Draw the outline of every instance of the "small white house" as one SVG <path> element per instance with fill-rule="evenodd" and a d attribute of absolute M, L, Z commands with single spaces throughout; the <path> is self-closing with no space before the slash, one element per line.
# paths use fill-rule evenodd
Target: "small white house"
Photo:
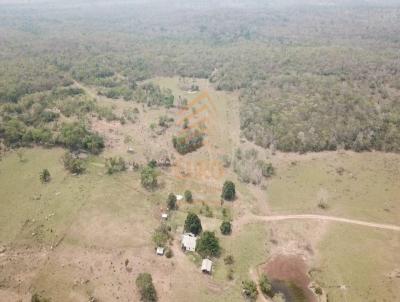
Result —
<path fill-rule="evenodd" d="M 168 214 L 166 213 L 162 213 L 161 218 L 165 220 L 169 219 L 168 218 Z"/>
<path fill-rule="evenodd" d="M 183 196 L 178 194 L 177 196 L 176 194 L 176 197 L 177 201 L 181 201 L 183 198 Z"/>
<path fill-rule="evenodd" d="M 201 269 L 203 273 L 206 273 L 211 274 L 212 270 L 212 261 L 208 259 L 203 259 Z"/>
<path fill-rule="evenodd" d="M 182 249 L 186 251 L 189 251 L 194 252 L 196 248 L 196 243 L 197 239 L 195 235 L 191 233 L 186 233 L 184 234 L 183 234 L 181 243 L 182 245 Z"/>
<path fill-rule="evenodd" d="M 160 256 L 163 256 L 164 254 L 164 247 L 157 247 L 156 254 Z"/>

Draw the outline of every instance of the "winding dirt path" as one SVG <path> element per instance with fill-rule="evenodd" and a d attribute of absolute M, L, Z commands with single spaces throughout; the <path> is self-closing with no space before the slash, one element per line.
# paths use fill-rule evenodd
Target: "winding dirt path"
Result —
<path fill-rule="evenodd" d="M 287 220 L 312 220 L 331 221 L 356 225 L 364 226 L 373 228 L 382 229 L 400 232 L 400 226 L 388 224 L 383 224 L 351 219 L 344 218 L 332 216 L 319 215 L 309 214 L 287 215 L 260 216 L 254 215 L 248 215 L 243 216 L 237 220 L 237 224 L 246 224 L 263 221 L 265 222 L 269 222 Z"/>

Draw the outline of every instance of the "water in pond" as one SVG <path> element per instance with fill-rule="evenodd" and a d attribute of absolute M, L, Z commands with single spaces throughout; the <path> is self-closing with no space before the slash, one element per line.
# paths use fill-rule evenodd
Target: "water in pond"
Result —
<path fill-rule="evenodd" d="M 308 302 L 308 300 L 303 291 L 303 290 L 294 284 L 290 282 L 288 282 L 277 280 L 272 280 L 271 283 L 274 293 L 279 293 L 279 292 L 283 294 L 286 302 Z"/>
<path fill-rule="evenodd" d="M 308 273 L 308 268 L 306 263 L 300 256 L 294 255 L 278 255 L 271 259 L 265 266 L 265 272 L 271 281 L 274 292 L 281 292 L 285 297 L 287 302 L 316 302 L 317 300 L 315 295 L 308 287 L 310 280 Z"/>

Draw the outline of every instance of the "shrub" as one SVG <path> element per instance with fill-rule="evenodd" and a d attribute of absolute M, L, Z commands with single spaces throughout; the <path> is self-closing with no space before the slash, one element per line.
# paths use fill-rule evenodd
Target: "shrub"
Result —
<path fill-rule="evenodd" d="M 186 201 L 187 202 L 191 203 L 193 200 L 192 194 L 191 191 L 187 190 L 184 192 L 184 197 Z"/>
<path fill-rule="evenodd" d="M 231 255 L 227 255 L 224 259 L 225 266 L 226 265 L 232 265 L 234 262 L 234 257 Z"/>
<path fill-rule="evenodd" d="M 42 183 L 48 183 L 50 181 L 51 177 L 50 173 L 48 169 L 43 169 L 41 173 L 40 174 L 40 179 Z"/>
<path fill-rule="evenodd" d="M 231 234 L 232 228 L 231 223 L 228 221 L 223 221 L 220 227 L 220 230 L 223 235 L 227 235 Z"/>
<path fill-rule="evenodd" d="M 70 173 L 77 174 L 82 174 L 85 170 L 85 166 L 84 161 L 80 159 L 74 155 L 70 152 L 66 152 L 63 157 L 63 160 L 64 166 Z"/>
<path fill-rule="evenodd" d="M 273 292 L 272 286 L 268 278 L 265 274 L 262 274 L 259 281 L 259 286 L 262 293 L 270 297 L 273 297 L 274 293 Z"/>
<path fill-rule="evenodd" d="M 246 280 L 242 282 L 242 290 L 243 296 L 247 299 L 251 301 L 255 301 L 257 299 L 258 293 L 257 286 L 255 282 L 251 280 Z"/>
<path fill-rule="evenodd" d="M 235 186 L 235 184 L 231 181 L 225 181 L 224 186 L 223 184 L 222 194 L 222 198 L 229 201 L 234 200 L 236 195 Z"/>
<path fill-rule="evenodd" d="M 168 196 L 166 203 L 167 204 L 167 208 L 170 210 L 176 210 L 177 208 L 177 199 L 175 194 L 171 193 Z"/>
<path fill-rule="evenodd" d="M 152 280 L 152 276 L 148 273 L 140 273 L 135 282 L 138 289 L 141 297 L 141 301 L 148 302 L 156 302 L 157 300 L 157 294 L 154 286 Z"/>
<path fill-rule="evenodd" d="M 147 166 L 143 168 L 141 172 L 141 184 L 147 189 L 153 189 L 157 187 L 157 174 L 154 168 Z"/>
<path fill-rule="evenodd" d="M 172 249 L 168 248 L 167 249 L 165 253 L 165 256 L 168 258 L 172 258 L 173 257 L 173 253 Z"/>
<path fill-rule="evenodd" d="M 267 163 L 263 161 L 258 161 L 257 163 L 261 170 L 263 176 L 266 177 L 270 177 L 275 174 L 275 170 L 271 163 Z"/>
<path fill-rule="evenodd" d="M 197 242 L 196 251 L 203 257 L 219 256 L 220 252 L 220 247 L 218 238 L 216 237 L 214 232 L 206 231 L 201 234 L 201 235 Z"/>
<path fill-rule="evenodd" d="M 184 230 L 187 232 L 194 233 L 192 234 L 197 235 L 201 233 L 202 229 L 201 221 L 199 217 L 196 214 L 192 213 L 188 213 L 186 220 L 185 219 Z"/>

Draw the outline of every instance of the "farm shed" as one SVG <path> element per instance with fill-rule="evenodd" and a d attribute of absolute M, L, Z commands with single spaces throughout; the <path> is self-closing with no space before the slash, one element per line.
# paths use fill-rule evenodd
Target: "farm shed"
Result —
<path fill-rule="evenodd" d="M 206 273 L 211 274 L 212 270 L 212 261 L 208 259 L 203 259 L 201 269 L 203 273 Z"/>
<path fill-rule="evenodd" d="M 196 241 L 197 239 L 195 235 L 191 233 L 185 233 L 184 235 L 183 233 L 181 244 L 182 242 L 182 249 L 184 249 L 186 251 L 190 251 L 194 252 L 196 248 Z"/>

